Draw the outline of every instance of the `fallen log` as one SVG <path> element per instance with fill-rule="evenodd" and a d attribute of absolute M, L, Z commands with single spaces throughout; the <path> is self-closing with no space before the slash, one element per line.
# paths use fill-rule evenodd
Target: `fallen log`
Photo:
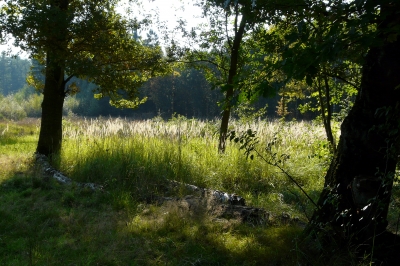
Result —
<path fill-rule="evenodd" d="M 93 190 L 103 190 L 103 186 L 93 183 L 84 183 L 76 182 L 72 180 L 61 172 L 55 169 L 49 162 L 49 161 L 48 157 L 42 154 L 36 153 L 35 154 L 35 160 L 36 164 L 39 168 L 44 178 L 51 178 L 55 179 L 58 183 L 66 185 L 75 185 L 79 187 L 92 189 Z"/>
<path fill-rule="evenodd" d="M 297 218 L 292 218 L 288 213 L 274 214 L 261 208 L 246 206 L 245 199 L 238 195 L 211 189 L 202 188 L 192 185 L 172 180 L 173 181 L 168 181 L 173 189 L 174 188 L 181 186 L 192 192 L 193 195 L 188 195 L 181 198 L 179 197 L 157 197 L 152 199 L 161 205 L 167 205 L 177 206 L 181 209 L 190 213 L 194 213 L 205 212 L 217 221 L 221 219 L 231 220 L 232 219 L 255 226 L 257 225 L 288 224 L 296 224 L 303 227 L 306 225 Z"/>
<path fill-rule="evenodd" d="M 225 203 L 230 205 L 234 205 L 245 206 L 245 199 L 242 197 L 234 193 L 232 194 L 227 193 L 222 191 L 203 188 L 198 187 L 194 185 L 184 183 L 173 180 L 168 180 L 169 184 L 170 182 L 171 187 L 175 188 L 179 186 L 182 186 L 201 197 L 213 197 L 214 200 L 219 202 L 221 203 Z"/>
<path fill-rule="evenodd" d="M 148 199 L 148 203 L 156 203 L 162 205 L 174 205 L 181 209 L 190 213 L 198 213 L 204 211 L 216 221 L 227 220 L 233 219 L 245 223 L 252 225 L 260 225 L 280 223 L 295 223 L 301 226 L 305 225 L 297 218 L 291 218 L 289 214 L 283 213 L 279 215 L 273 214 L 261 208 L 246 206 L 245 199 L 238 195 L 222 191 L 203 188 L 169 179 L 167 182 L 172 190 L 182 186 L 192 194 L 182 197 L 169 197 L 155 196 Z M 88 188 L 97 191 L 103 191 L 103 186 L 93 183 L 82 183 L 74 181 L 50 165 L 48 158 L 45 155 L 36 153 L 35 156 L 36 162 L 42 173 L 43 178 L 54 178 L 58 183 L 66 185 L 73 185 L 84 188 Z"/>

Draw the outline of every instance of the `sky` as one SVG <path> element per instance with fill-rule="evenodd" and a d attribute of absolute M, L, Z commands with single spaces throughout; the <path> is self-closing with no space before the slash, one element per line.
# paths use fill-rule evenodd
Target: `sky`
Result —
<path fill-rule="evenodd" d="M 128 16 L 131 17 L 144 17 L 145 14 L 158 14 L 158 18 L 162 23 L 162 25 L 166 25 L 170 29 L 172 29 L 178 25 L 176 22 L 177 20 L 182 19 L 186 20 L 188 28 L 193 27 L 204 21 L 204 19 L 201 19 L 201 9 L 198 7 L 193 5 L 194 0 L 141 0 L 141 5 L 139 8 L 134 4 L 127 4 L 129 1 L 124 0 L 120 1 L 123 3 L 121 7 L 117 8 L 118 12 L 121 12 L 122 14 L 126 14 L 127 8 L 131 10 L 133 15 Z M 0 51 L 11 49 L 13 53 L 15 53 L 20 50 L 16 48 L 9 44 L 4 45 L 0 45 Z M 19 56 L 26 59 L 29 55 L 25 53 L 23 53 Z M 4 1 L 0 1 L 0 5 L 5 2 Z M 155 26 L 151 28 L 154 30 L 156 30 Z M 178 36 L 180 33 L 174 33 Z"/>
<path fill-rule="evenodd" d="M 196 26 L 200 23 L 206 22 L 206 20 L 201 17 L 202 11 L 200 7 L 194 5 L 195 1 L 191 0 L 140 0 L 142 6 L 138 9 L 135 5 L 129 5 L 129 6 L 133 13 L 133 17 L 139 17 L 139 18 L 145 14 L 157 14 L 156 17 L 152 17 L 153 21 L 158 21 L 159 24 L 164 25 L 171 31 L 173 29 L 178 25 L 177 21 L 180 19 L 186 20 L 187 24 L 186 28 L 190 30 L 191 28 Z M 175 35 L 174 38 L 179 38 L 180 33 L 176 30 L 175 33 L 170 33 L 171 35 Z M 153 25 L 152 30 L 157 31 L 157 27 Z M 126 14 L 123 7 L 119 9 Z M 159 36 L 160 38 L 163 36 Z"/>
<path fill-rule="evenodd" d="M 142 4 L 145 11 L 149 13 L 152 9 L 158 11 L 161 21 L 166 21 L 172 24 L 176 19 L 183 18 L 193 23 L 200 21 L 199 17 L 201 16 L 201 9 L 193 4 L 194 1 L 186 0 L 141 0 Z"/>

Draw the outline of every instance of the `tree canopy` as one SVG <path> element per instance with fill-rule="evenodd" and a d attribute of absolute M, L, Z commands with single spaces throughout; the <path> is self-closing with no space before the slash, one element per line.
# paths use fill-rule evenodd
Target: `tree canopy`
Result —
<path fill-rule="evenodd" d="M 98 85 L 99 96 L 109 96 L 115 104 L 119 104 L 123 107 L 132 107 L 142 101 L 138 99 L 137 88 L 150 77 L 164 72 L 166 69 L 162 59 L 162 52 L 160 47 L 146 47 L 137 42 L 130 33 L 134 26 L 117 14 L 115 8 L 118 1 L 69 1 L 66 13 L 62 16 L 59 9 L 53 7 L 46 1 L 8 1 L 1 15 L 1 20 L 4 26 L 3 32 L 10 34 L 15 38 L 15 45 L 31 53 L 34 58 L 45 64 L 46 54 L 47 49 L 56 49 L 60 51 L 54 60 L 63 60 L 67 83 L 74 76 L 88 80 Z M 76 92 L 74 84 L 68 83 L 65 93 L 69 94 Z M 59 31 L 63 27 L 67 28 L 65 32 Z M 63 39 L 63 43 L 58 42 L 58 38 Z M 127 98 L 131 103 L 121 100 Z M 124 88 L 124 92 L 119 91 Z"/>

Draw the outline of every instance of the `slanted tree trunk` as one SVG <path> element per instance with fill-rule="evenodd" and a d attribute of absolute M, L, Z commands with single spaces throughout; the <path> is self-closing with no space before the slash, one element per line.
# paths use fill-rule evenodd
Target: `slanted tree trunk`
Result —
<path fill-rule="evenodd" d="M 329 236 L 335 235 L 346 242 L 354 244 L 363 244 L 365 248 L 372 244 L 376 237 L 386 230 L 387 224 L 387 217 L 394 175 L 399 154 L 400 118 L 400 37 L 395 40 L 390 41 L 383 30 L 391 23 L 399 23 L 399 19 L 393 11 L 397 9 L 392 7 L 392 11 L 385 10 L 386 14 L 390 12 L 378 26 L 383 44 L 377 47 L 371 47 L 367 55 L 362 74 L 361 86 L 353 107 L 341 126 L 341 134 L 336 153 L 325 178 L 325 186 L 318 203 L 320 209 L 315 212 L 309 225 L 307 231 L 313 231 L 326 236 L 328 231 Z"/>
<path fill-rule="evenodd" d="M 334 154 L 336 151 L 336 145 L 335 140 L 333 136 L 331 124 L 332 118 L 332 113 L 330 101 L 330 90 L 328 80 L 328 78 L 325 74 L 323 77 L 325 92 L 322 91 L 322 85 L 320 80 L 318 78 L 317 90 L 318 88 L 318 93 L 320 101 L 321 113 L 322 118 L 324 127 L 326 133 L 327 139 L 331 146 L 331 150 Z"/>
<path fill-rule="evenodd" d="M 51 0 L 52 16 L 49 17 L 49 22 L 54 28 L 50 29 L 47 35 L 46 67 L 45 74 L 45 83 L 43 93 L 42 111 L 41 124 L 38 145 L 36 151 L 51 158 L 54 154 L 60 153 L 62 140 L 62 115 L 64 99 L 65 99 L 64 62 L 63 58 L 65 54 L 67 29 L 66 12 L 68 8 L 69 0 Z"/>
<path fill-rule="evenodd" d="M 219 141 L 218 151 L 221 153 L 224 153 L 226 148 L 226 142 L 229 122 L 232 105 L 232 99 L 234 95 L 234 79 L 237 74 L 238 63 L 239 55 L 239 51 L 244 32 L 246 24 L 246 18 L 243 14 L 239 27 L 235 33 L 233 44 L 231 48 L 231 56 L 230 65 L 227 82 L 227 87 L 223 109 L 223 113 L 221 121 Z"/>

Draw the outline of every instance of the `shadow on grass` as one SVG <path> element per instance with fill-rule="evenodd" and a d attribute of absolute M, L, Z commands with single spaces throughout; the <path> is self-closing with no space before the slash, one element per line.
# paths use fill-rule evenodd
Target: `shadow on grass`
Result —
<path fill-rule="evenodd" d="M 179 265 L 295 265 L 298 258 L 294 248 L 294 244 L 300 230 L 294 227 L 261 227 L 255 228 L 230 221 L 212 221 L 206 216 L 191 216 L 176 209 L 170 208 L 161 208 L 151 213 L 145 210 L 146 215 L 139 215 L 131 219 L 124 231 L 134 242 L 141 243 L 143 249 L 137 250 L 136 256 L 138 261 L 142 260 L 142 252 L 148 252 L 149 263 Z"/>
<path fill-rule="evenodd" d="M 93 150 L 92 155 L 84 157 L 70 173 L 81 182 L 98 182 L 105 185 L 111 194 L 110 202 L 114 211 L 119 210 L 126 215 L 124 221 L 117 226 L 118 239 L 123 242 L 121 250 L 130 245 L 133 249 L 122 251 L 134 265 L 157 265 L 161 264 L 184 265 L 295 265 L 305 257 L 309 257 L 313 265 L 349 265 L 352 257 L 350 253 L 344 253 L 334 257 L 331 262 L 319 261 L 318 251 L 314 257 L 305 256 L 297 246 L 296 238 L 300 235 L 301 229 L 287 226 L 269 227 L 260 227 L 254 228 L 229 222 L 217 223 L 209 220 L 205 217 L 193 217 L 181 214 L 176 210 L 171 210 L 155 207 L 155 210 L 142 203 L 146 198 L 156 195 L 170 196 L 165 184 L 165 179 L 175 179 L 186 182 L 200 180 L 205 176 L 198 176 L 199 168 L 195 165 L 178 156 L 173 149 L 166 149 L 156 152 L 147 152 L 144 147 L 132 148 L 128 151 L 103 149 Z M 301 195 L 291 197 L 289 193 L 282 193 L 282 186 L 274 190 L 266 185 L 265 198 L 260 200 L 265 202 L 264 207 L 275 202 L 269 198 L 269 194 L 282 194 L 283 198 L 277 197 L 274 210 L 284 207 L 291 210 L 303 211 L 303 205 L 309 214 L 313 211 Z M 241 180 L 239 175 L 231 179 L 237 187 L 246 182 L 248 190 L 240 190 L 250 196 L 253 189 L 259 185 L 259 179 L 254 178 L 250 175 L 251 169 L 245 173 L 246 177 Z M 316 201 L 319 191 L 311 189 L 309 193 Z M 178 195 L 184 195 L 185 191 L 178 191 Z M 263 197 L 263 192 L 257 194 Z M 242 165 L 243 170 L 248 166 Z M 138 206 L 143 204 L 144 208 Z"/>
<path fill-rule="evenodd" d="M 288 227 L 261 227 L 255 228 L 229 221 L 213 221 L 205 215 L 192 216 L 181 212 L 178 208 L 150 205 L 138 200 L 133 191 L 110 185 L 108 191 L 93 191 L 71 186 L 62 186 L 52 180 L 46 181 L 31 168 L 23 172 L 11 173 L 0 184 L 0 265 L 91 265 L 292 265 L 296 260 L 296 252 L 293 252 L 296 236 L 300 233 L 300 228 Z"/>

